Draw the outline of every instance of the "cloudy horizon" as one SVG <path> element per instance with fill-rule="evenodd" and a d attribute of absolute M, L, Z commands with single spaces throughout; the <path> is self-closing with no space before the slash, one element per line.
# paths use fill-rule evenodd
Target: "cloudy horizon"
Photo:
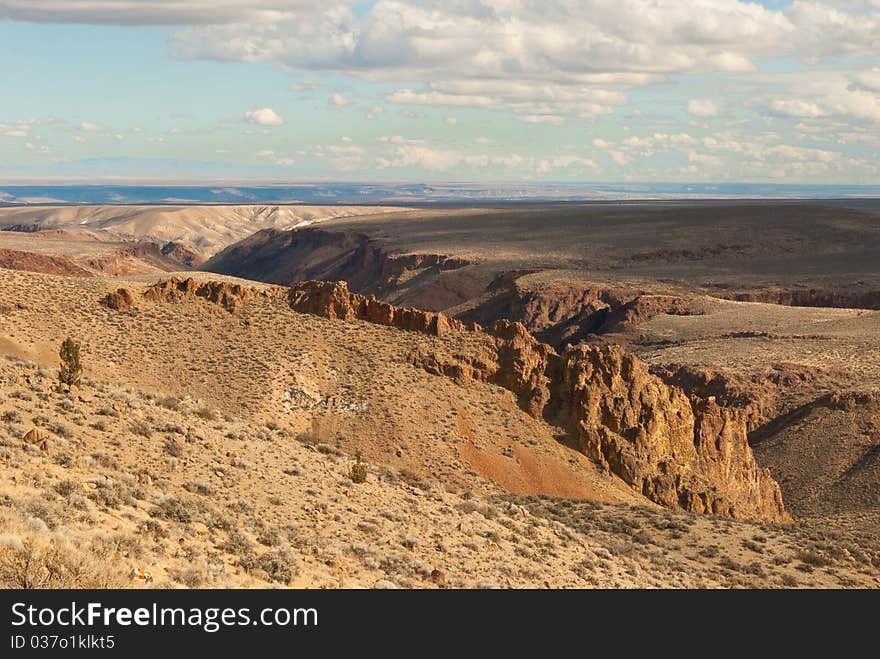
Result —
<path fill-rule="evenodd" d="M 0 37 L 5 45 L 0 67 L 0 179 L 7 182 L 73 178 L 186 180 L 567 181 L 764 182 L 880 185 L 880 0 L 766 1 L 674 0 L 380 0 L 373 2 L 289 0 L 0 0 Z"/>

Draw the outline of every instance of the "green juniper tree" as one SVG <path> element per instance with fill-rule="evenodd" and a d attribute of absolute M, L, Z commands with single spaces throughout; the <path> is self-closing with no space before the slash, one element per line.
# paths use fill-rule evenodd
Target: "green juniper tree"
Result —
<path fill-rule="evenodd" d="M 59 374 L 59 379 L 62 385 L 66 385 L 68 388 L 79 385 L 82 373 L 82 367 L 80 359 L 80 345 L 69 337 L 61 343 L 60 354 L 61 364 Z"/>

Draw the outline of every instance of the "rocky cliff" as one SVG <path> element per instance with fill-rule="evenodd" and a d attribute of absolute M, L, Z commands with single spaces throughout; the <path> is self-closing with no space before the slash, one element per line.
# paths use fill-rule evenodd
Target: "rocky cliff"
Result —
<path fill-rule="evenodd" d="M 646 364 L 617 346 L 582 346 L 566 348 L 561 354 L 537 340 L 520 324 L 501 320 L 486 329 L 492 348 L 480 354 L 448 356 L 436 352 L 414 351 L 407 359 L 428 371 L 465 381 L 474 380 L 500 385 L 516 394 L 520 406 L 530 414 L 567 428 L 576 439 L 579 450 L 652 500 L 667 507 L 705 513 L 776 520 L 786 519 L 779 487 L 766 470 L 758 467 L 748 443 L 748 427 L 737 411 L 721 407 L 713 398 L 690 397 L 649 372 Z M 332 318 L 355 319 L 437 335 L 471 329 L 440 314 L 397 308 L 377 300 L 350 293 L 345 283 L 305 282 L 292 287 L 287 298 L 294 310 Z"/>
<path fill-rule="evenodd" d="M 441 336 L 449 332 L 462 331 L 466 329 L 464 324 L 441 313 L 426 312 L 414 309 L 397 307 L 377 299 L 373 296 L 368 297 L 349 292 L 347 282 L 323 282 L 309 281 L 295 284 L 288 291 L 288 303 L 293 310 L 336 319 L 351 320 L 356 319 L 391 327 Z"/>

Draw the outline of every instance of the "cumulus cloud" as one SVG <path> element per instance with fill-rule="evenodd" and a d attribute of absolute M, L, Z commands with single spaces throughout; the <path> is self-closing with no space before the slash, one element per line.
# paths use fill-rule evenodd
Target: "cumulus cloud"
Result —
<path fill-rule="evenodd" d="M 702 118 L 714 117 L 719 114 L 719 107 L 714 101 L 707 99 L 693 99 L 688 102 L 687 110 L 691 115 Z"/>
<path fill-rule="evenodd" d="M 281 126 L 284 122 L 283 118 L 270 108 L 258 108 L 254 110 L 246 112 L 244 116 L 247 121 L 251 123 L 263 126 Z"/>
<path fill-rule="evenodd" d="M 353 92 L 331 94 L 333 82 L 322 92 L 331 108 L 355 105 L 362 117 L 424 118 L 427 107 L 445 108 L 438 115 L 466 116 L 460 108 L 511 113 L 520 121 L 551 126 L 584 119 L 601 127 L 604 114 L 625 113 L 634 130 L 595 138 L 592 152 L 576 156 L 475 154 L 411 138 L 374 142 L 366 152 L 340 150 L 357 145 L 344 143 L 316 148 L 312 156 L 343 166 L 416 167 L 438 172 L 490 163 L 545 175 L 559 168 L 591 168 L 587 161 L 632 169 L 660 155 L 677 158 L 685 174 L 706 175 L 813 173 L 856 165 L 860 159 L 839 153 L 841 145 L 875 146 L 880 117 L 880 0 L 798 0 L 770 3 L 734 0 L 377 0 L 369 3 L 335 0 L 0 0 L 0 19 L 52 22 L 170 25 L 168 51 L 176 58 L 245 62 L 270 62 L 297 76 L 288 88 L 297 93 L 317 88 L 323 75 L 349 75 L 380 86 L 382 97 L 363 102 Z M 686 131 L 707 131 L 709 125 L 648 123 L 650 106 L 631 107 L 646 98 L 633 91 L 675 80 L 665 88 L 676 106 L 701 119 L 730 114 L 732 122 L 746 121 L 741 134 L 690 135 Z M 246 113 L 252 134 L 285 123 L 268 107 Z M 0 123 L 0 135 L 35 140 L 32 126 Z M 761 132 L 802 136 L 804 144 L 775 142 L 759 136 Z M 785 67 L 767 67 L 766 62 L 785 57 Z"/>
<path fill-rule="evenodd" d="M 254 11 L 281 11 L 275 20 L 238 20 L 233 24 L 195 25 L 173 35 L 170 50 L 179 57 L 250 61 L 273 61 L 295 70 L 343 71 L 373 80 L 426 80 L 423 88 L 402 87 L 387 95 L 389 103 L 505 109 L 527 117 L 594 117 L 627 103 L 629 91 L 675 74 L 755 71 L 757 60 L 774 57 L 816 58 L 834 56 L 870 56 L 876 54 L 880 17 L 870 9 L 847 8 L 839 3 L 797 1 L 777 9 L 742 0 L 487 0 L 469 0 L 451 3 L 438 0 L 378 0 L 365 11 L 351 12 L 352 3 L 256 3 Z M 710 107 L 696 102 L 695 114 Z"/>
<path fill-rule="evenodd" d="M 177 57 L 253 62 L 272 61 L 290 70 L 344 72 L 378 81 L 426 80 L 423 88 L 404 87 L 391 92 L 386 100 L 398 104 L 485 108 L 512 111 L 524 117 L 555 122 L 557 117 L 595 117 L 627 103 L 630 90 L 679 74 L 718 72 L 755 72 L 758 60 L 787 56 L 810 62 L 823 57 L 871 57 L 877 54 L 880 23 L 877 0 L 854 2 L 796 0 L 783 6 L 770 7 L 744 0 L 458 0 L 378 0 L 365 8 L 353 0 L 21 0 L 0 0 L 0 18 L 28 21 L 182 25 L 170 38 L 170 52 Z M 711 116 L 711 102 L 696 99 L 689 106 L 695 116 Z M 295 91 L 311 88 L 311 80 L 290 85 Z M 877 92 L 869 75 L 862 91 Z"/>

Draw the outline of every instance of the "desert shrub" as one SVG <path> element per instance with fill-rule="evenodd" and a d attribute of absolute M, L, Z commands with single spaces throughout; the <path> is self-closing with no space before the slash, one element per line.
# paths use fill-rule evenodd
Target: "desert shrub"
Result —
<path fill-rule="evenodd" d="M 246 556 L 253 553 L 254 549 L 254 544 L 249 538 L 242 533 L 236 530 L 229 531 L 229 533 L 226 541 L 217 547 L 233 555 L 240 556 Z"/>
<path fill-rule="evenodd" d="M 55 434 L 55 435 L 64 439 L 71 439 L 73 436 L 73 432 L 67 427 L 60 423 L 51 423 L 46 426 L 46 429 Z"/>
<path fill-rule="evenodd" d="M 0 588 L 35 589 L 80 588 L 117 588 L 125 585 L 121 575 L 121 567 L 108 555 L 99 555 L 92 551 L 84 551 L 60 542 L 48 544 L 39 544 L 30 539 L 22 540 L 12 537 L 0 544 Z"/>
<path fill-rule="evenodd" d="M 154 520 L 146 520 L 138 527 L 137 532 L 143 535 L 151 537 L 156 541 L 169 537 L 169 533 L 166 528 Z"/>
<path fill-rule="evenodd" d="M 21 414 L 16 410 L 8 410 L 3 412 L 2 417 L 2 421 L 9 423 L 21 423 L 22 419 Z"/>
<path fill-rule="evenodd" d="M 184 489 L 192 493 L 207 496 L 211 496 L 215 494 L 215 490 L 210 484 L 199 481 L 189 481 L 183 485 Z"/>
<path fill-rule="evenodd" d="M 272 547 L 278 546 L 282 540 L 282 534 L 278 529 L 272 528 L 268 528 L 261 531 L 257 536 L 257 542 L 265 546 Z"/>
<path fill-rule="evenodd" d="M 182 445 L 176 440 L 172 437 L 167 437 L 164 442 L 164 451 L 168 454 L 174 457 L 181 457 L 184 451 Z"/>
<path fill-rule="evenodd" d="M 831 560 L 830 560 L 818 552 L 811 550 L 803 550 L 796 553 L 796 558 L 804 563 L 813 567 L 824 567 L 831 564 Z"/>
<path fill-rule="evenodd" d="M 267 552 L 256 558 L 255 567 L 264 571 L 268 576 L 271 581 L 283 584 L 288 584 L 299 572 L 299 568 L 296 557 L 290 550 L 284 549 L 274 549 Z"/>
<path fill-rule="evenodd" d="M 145 420 L 139 420 L 132 423 L 130 427 L 131 432 L 149 439 L 152 436 L 153 432 L 152 426 Z"/>
<path fill-rule="evenodd" d="M 349 472 L 349 477 L 353 483 L 358 484 L 366 483 L 367 477 L 367 468 L 366 464 L 362 462 L 360 451 L 356 455 L 356 460 L 355 464 L 351 465 Z"/>
<path fill-rule="evenodd" d="M 206 581 L 205 571 L 195 567 L 188 567 L 180 570 L 175 570 L 171 572 L 172 578 L 181 583 L 187 587 L 192 589 L 201 587 Z"/>
<path fill-rule="evenodd" d="M 175 411 L 179 409 L 181 401 L 177 398 L 173 396 L 165 396 L 157 399 L 156 401 L 158 405 L 167 409 Z"/>
<path fill-rule="evenodd" d="M 61 362 L 59 373 L 59 379 L 62 385 L 69 387 L 79 385 L 81 380 L 82 372 L 82 367 L 80 355 L 80 345 L 69 337 L 62 342 L 59 354 Z"/>
<path fill-rule="evenodd" d="M 211 421 L 217 420 L 218 416 L 216 412 L 210 408 L 205 406 L 202 406 L 195 411 L 196 416 L 204 420 Z"/>
<path fill-rule="evenodd" d="M 59 482 L 54 487 L 55 491 L 60 495 L 64 497 L 68 497 L 79 490 L 79 485 L 73 480 L 68 479 Z"/>
<path fill-rule="evenodd" d="M 159 502 L 150 513 L 151 517 L 184 523 L 189 523 L 193 521 L 193 517 L 191 511 L 193 507 L 186 502 L 176 497 L 168 497 Z"/>

